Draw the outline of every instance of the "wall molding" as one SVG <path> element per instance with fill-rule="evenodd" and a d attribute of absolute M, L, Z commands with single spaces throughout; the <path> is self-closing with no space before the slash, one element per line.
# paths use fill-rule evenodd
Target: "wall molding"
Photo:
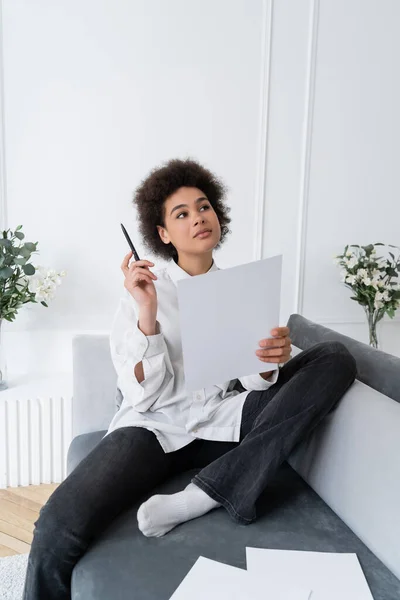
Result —
<path fill-rule="evenodd" d="M 308 53 L 306 96 L 303 135 L 302 166 L 301 171 L 300 184 L 298 220 L 297 249 L 295 303 L 295 312 L 302 314 L 304 307 L 304 297 L 306 246 L 308 219 L 309 189 L 312 141 L 315 89 L 317 54 L 319 17 L 319 0 L 312 0 L 310 14 L 310 27 Z"/>
<path fill-rule="evenodd" d="M 254 225 L 254 251 L 253 249 L 254 260 L 258 260 L 262 258 L 264 234 L 264 220 L 266 197 L 266 181 L 269 127 L 271 67 L 272 41 L 273 13 L 273 0 L 263 0 L 261 47 L 262 54 L 261 61 L 260 84 L 260 109 L 259 113 L 260 117 L 259 123 L 258 158 L 256 181 L 256 195 Z"/>
<path fill-rule="evenodd" d="M 4 107 L 4 71 L 3 48 L 3 2 L 0 0 L 0 226 L 1 230 L 7 229 L 8 217 L 7 197 L 6 174 L 5 141 L 5 130 Z"/>

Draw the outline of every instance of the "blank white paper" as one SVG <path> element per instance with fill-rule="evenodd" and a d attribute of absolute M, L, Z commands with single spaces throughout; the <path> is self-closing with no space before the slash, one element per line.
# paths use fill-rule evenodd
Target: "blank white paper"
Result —
<path fill-rule="evenodd" d="M 169 600 L 309 600 L 311 590 L 298 589 L 282 582 L 277 585 L 271 584 L 256 575 L 252 576 L 245 570 L 222 563 L 200 556 L 185 578 Z"/>
<path fill-rule="evenodd" d="M 301 585 L 309 587 L 313 591 L 309 600 L 374 600 L 362 570 L 356 554 L 352 553 L 337 553 L 302 551 L 252 548 L 246 548 L 247 571 L 255 575 L 263 575 L 266 581 L 277 584 L 279 581 L 292 580 Z"/>
<path fill-rule="evenodd" d="M 262 362 L 255 354 L 261 339 L 272 337 L 270 331 L 279 325 L 282 267 L 282 255 L 277 256 L 203 274 L 194 277 L 178 280 L 177 284 L 185 382 L 186 389 L 192 391 L 248 375 L 278 369 L 278 363 Z"/>

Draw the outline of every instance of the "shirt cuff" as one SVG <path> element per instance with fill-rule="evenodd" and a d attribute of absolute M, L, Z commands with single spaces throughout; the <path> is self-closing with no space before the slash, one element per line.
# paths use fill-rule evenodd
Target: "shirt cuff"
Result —
<path fill-rule="evenodd" d="M 275 384 L 279 376 L 279 368 L 275 368 L 267 381 L 259 373 L 252 375 L 244 376 L 239 379 L 242 384 L 247 390 L 256 391 L 261 391 L 267 389 L 274 384 Z"/>
<path fill-rule="evenodd" d="M 150 358 L 164 352 L 165 348 L 165 343 L 163 331 L 159 321 L 156 321 L 156 334 L 147 336 L 140 330 L 138 321 L 133 327 L 132 335 L 128 336 L 128 350 L 137 358 L 137 362 L 141 362 L 143 358 Z"/>
<path fill-rule="evenodd" d="M 269 383 L 276 383 L 277 380 L 279 375 L 279 368 L 278 368 L 274 370 L 273 369 L 272 373 L 266 381 L 260 374 L 260 377 L 265 381 Z"/>

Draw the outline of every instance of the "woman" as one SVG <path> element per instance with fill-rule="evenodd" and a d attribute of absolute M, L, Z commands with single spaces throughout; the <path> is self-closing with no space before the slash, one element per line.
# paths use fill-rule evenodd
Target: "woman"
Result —
<path fill-rule="evenodd" d="M 117 516 L 137 502 L 141 502 L 137 513 L 138 527 L 145 536 L 162 536 L 179 524 L 220 507 L 225 509 L 236 523 L 249 524 L 256 518 L 255 505 L 257 499 L 292 450 L 337 404 L 356 377 L 356 361 L 343 344 L 335 342 L 320 343 L 290 359 L 291 345 L 288 327 L 278 327 L 270 332 L 260 332 L 259 347 L 255 349 L 262 372 L 188 393 L 184 386 L 177 292 L 177 280 L 217 270 L 212 252 L 221 245 L 229 231 L 228 209 L 223 203 L 226 187 L 214 174 L 192 160 L 172 160 L 160 168 L 153 170 L 136 191 L 135 198 L 143 241 L 153 254 L 169 260 L 167 267 L 153 271 L 154 263 L 144 260 L 130 262 L 131 252 L 122 261 L 125 290 L 113 322 L 110 338 L 111 354 L 123 400 L 103 439 L 57 488 L 40 511 L 29 557 L 23 600 L 64 600 L 71 598 L 71 576 L 74 567 L 91 543 Z M 154 487 L 177 473 L 196 467 L 200 470 L 184 490 L 172 495 L 151 495 Z M 279 363 L 282 367 L 268 370 L 268 364 Z M 202 313 L 192 317 L 202 319 Z"/>

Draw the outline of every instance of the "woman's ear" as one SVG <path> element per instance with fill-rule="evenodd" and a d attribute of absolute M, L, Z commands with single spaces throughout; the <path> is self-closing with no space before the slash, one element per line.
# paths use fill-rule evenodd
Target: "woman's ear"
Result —
<path fill-rule="evenodd" d="M 157 229 L 161 240 L 162 240 L 164 244 L 169 244 L 170 242 L 170 240 L 168 235 L 166 232 L 165 228 L 164 228 L 161 226 L 157 225 Z"/>

